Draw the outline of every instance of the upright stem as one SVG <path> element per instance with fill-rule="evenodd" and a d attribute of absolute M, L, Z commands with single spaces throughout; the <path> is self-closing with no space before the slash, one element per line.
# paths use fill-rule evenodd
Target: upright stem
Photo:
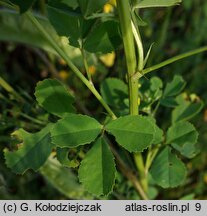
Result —
<path fill-rule="evenodd" d="M 134 25 L 132 25 L 131 16 L 131 9 L 130 5 L 129 0 L 118 0 L 117 2 L 117 6 L 118 10 L 121 29 L 126 59 L 127 68 L 128 76 L 129 94 L 129 98 L 130 114 L 133 115 L 137 115 L 139 114 L 138 107 L 138 79 L 134 79 L 134 76 L 136 73 L 137 66 L 135 49 L 134 40 L 133 30 Z M 145 170 L 142 155 L 141 153 L 135 153 L 134 156 L 135 161 L 139 174 L 141 183 L 144 190 L 147 191 L 147 179 L 144 173 Z M 142 69 L 143 58 L 142 57 L 143 53 L 139 53 L 139 57 L 141 57 L 142 58 L 142 62 L 138 62 L 140 63 L 138 65 L 140 69 Z M 139 49 L 140 47 L 141 39 L 140 41 L 139 39 Z M 136 35 L 137 38 L 140 35 Z"/>
<path fill-rule="evenodd" d="M 117 6 L 118 10 L 120 23 L 121 27 L 123 41 L 126 59 L 127 69 L 128 75 L 129 95 L 129 100 L 130 114 L 133 115 L 137 115 L 138 113 L 138 81 L 133 79 L 133 76 L 136 72 L 136 56 L 135 51 L 134 40 L 131 23 L 131 15 L 130 11 L 131 11 L 130 5 L 128 0 L 118 0 L 117 2 Z"/>

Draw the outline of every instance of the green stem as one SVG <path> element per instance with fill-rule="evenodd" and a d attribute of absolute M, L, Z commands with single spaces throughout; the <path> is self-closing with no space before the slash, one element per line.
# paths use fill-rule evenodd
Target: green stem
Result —
<path fill-rule="evenodd" d="M 2 88 L 3 88 L 8 92 L 12 94 L 17 98 L 21 100 L 25 100 L 21 97 L 22 96 L 18 94 L 5 80 L 0 76 L 0 86 L 2 86 Z"/>
<path fill-rule="evenodd" d="M 133 76 L 136 71 L 136 56 L 135 51 L 134 40 L 131 23 L 131 16 L 130 12 L 131 10 L 130 5 L 128 0 L 118 0 L 117 2 L 117 6 L 121 28 L 124 47 L 125 52 L 126 60 L 128 75 L 129 95 L 129 100 L 130 114 L 133 115 L 137 115 L 138 113 L 138 81 L 133 79 Z"/>
<path fill-rule="evenodd" d="M 158 109 L 160 106 L 160 99 L 157 103 L 155 108 L 152 113 L 152 115 L 154 118 L 156 114 L 158 110 Z"/>
<path fill-rule="evenodd" d="M 142 155 L 141 153 L 135 153 L 134 156 L 134 160 L 137 168 L 139 172 L 140 181 L 142 185 L 144 191 L 147 192 L 148 190 L 148 185 L 147 176 L 145 172 L 145 168 Z"/>
<path fill-rule="evenodd" d="M 102 97 L 92 84 L 88 81 L 78 68 L 76 67 L 68 56 L 64 51 L 56 42 L 52 37 L 52 36 L 45 31 L 45 30 L 33 15 L 29 12 L 26 13 L 26 14 L 28 18 L 34 25 L 44 36 L 57 52 L 66 62 L 70 68 L 75 74 L 88 88 L 94 95 L 103 106 L 109 114 L 112 117 L 110 118 L 116 119 L 116 116 L 111 109 L 106 103 L 103 99 Z"/>
<path fill-rule="evenodd" d="M 153 149 L 149 149 L 148 152 L 146 161 L 145 166 L 145 175 L 147 175 L 150 167 L 151 167 L 151 165 L 153 161 L 159 150 L 159 146 L 158 146 Z"/>
<path fill-rule="evenodd" d="M 143 51 L 141 41 L 139 35 L 139 34 L 136 30 L 131 20 L 131 10 L 129 0 L 118 0 L 117 2 L 117 6 L 122 34 L 123 41 L 126 59 L 127 69 L 128 74 L 129 96 L 129 100 L 130 114 L 133 115 L 137 115 L 139 114 L 138 107 L 138 80 L 133 78 L 133 77 L 136 72 L 137 67 L 135 50 L 134 39 L 134 35 L 138 45 L 138 51 L 142 51 L 139 54 L 139 60 L 142 61 L 138 63 L 138 65 L 141 69 L 143 62 Z M 144 174 L 144 165 L 142 155 L 141 153 L 135 153 L 134 156 L 135 161 L 138 171 L 139 171 L 140 181 L 145 192 L 147 191 L 147 179 Z M 134 30 L 134 34 L 133 36 L 133 32 Z"/>
<path fill-rule="evenodd" d="M 20 116 L 24 117 L 24 118 L 29 120 L 35 123 L 40 125 L 44 125 L 44 127 L 47 123 L 48 122 L 44 122 L 38 119 L 36 119 L 32 117 L 27 115 L 28 114 L 20 113 Z"/>
<path fill-rule="evenodd" d="M 200 48 L 199 48 L 182 54 L 175 56 L 158 64 L 155 65 L 147 68 L 142 71 L 143 76 L 144 75 L 153 71 L 161 68 L 167 65 L 172 64 L 172 63 L 185 58 L 195 55 L 199 53 L 201 53 L 207 51 L 207 46 L 205 46 Z M 138 72 L 136 75 L 140 76 L 139 75 Z"/>

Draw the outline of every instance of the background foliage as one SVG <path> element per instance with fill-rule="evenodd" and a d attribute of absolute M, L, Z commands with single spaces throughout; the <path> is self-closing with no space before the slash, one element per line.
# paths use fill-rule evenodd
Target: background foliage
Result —
<path fill-rule="evenodd" d="M 4 148 L 14 149 L 18 141 L 9 135 L 18 128 L 24 128 L 31 132 L 37 132 L 46 124 L 49 118 L 55 121 L 57 117 L 47 114 L 35 101 L 34 94 L 36 83 L 45 78 L 58 78 L 70 87 L 71 96 L 75 94 L 78 112 L 82 113 L 91 114 L 101 121 L 105 118 L 105 112 L 91 94 L 75 77 L 62 59 L 55 57 L 54 52 L 46 52 L 40 49 L 22 44 L 25 40 L 31 45 L 36 45 L 41 48 L 51 51 L 51 48 L 48 44 L 31 25 L 28 21 L 4 10 L 0 12 L 0 76 L 16 90 L 10 89 L 1 79 L 0 94 L 0 176 L 0 199 L 7 199 L 90 199 L 97 198 L 86 192 L 78 182 L 77 177 L 77 172 L 75 168 L 68 169 L 67 167 L 77 167 L 89 146 L 80 146 L 76 149 L 71 149 L 68 158 L 62 150 L 58 153 L 65 156 L 65 160 L 61 162 L 66 167 L 61 167 L 58 161 L 50 157 L 50 163 L 46 163 L 38 173 L 29 170 L 24 176 L 14 174 L 6 167 L 3 152 Z M 189 107 L 194 110 L 200 110 L 200 97 L 204 102 L 204 107 L 198 115 L 191 120 L 200 133 L 198 145 L 199 154 L 192 160 L 188 160 L 197 149 L 187 153 L 182 146 L 181 153 L 188 156 L 184 161 L 187 165 L 188 181 L 181 187 L 165 190 L 156 188 L 152 179 L 149 194 L 150 198 L 165 199 L 195 198 L 206 199 L 207 189 L 207 111 L 206 107 L 207 95 L 206 87 L 207 79 L 205 75 L 207 66 L 205 52 L 159 70 L 157 74 L 162 78 L 162 82 L 155 78 L 150 79 L 151 75 L 144 78 L 141 88 L 143 93 L 142 97 L 149 97 L 153 92 L 145 92 L 145 86 L 158 82 L 161 90 L 162 85 L 173 80 L 174 75 L 182 75 L 187 84 L 182 83 L 181 90 L 186 85 L 183 95 L 186 100 L 178 99 L 177 103 L 184 108 L 189 108 L 188 101 L 195 102 L 196 107 Z M 182 6 L 165 9 L 150 9 L 141 11 L 143 21 L 141 29 L 146 51 L 154 41 L 148 64 L 149 65 L 155 64 L 172 56 L 201 46 L 206 44 L 207 12 L 207 3 L 203 0 L 183 0 Z M 102 83 L 100 89 L 105 100 L 112 106 L 114 102 L 108 94 L 104 94 L 106 87 L 113 88 L 122 85 L 121 90 L 127 94 L 127 89 L 123 83 L 119 84 L 117 78 L 125 78 L 123 49 L 114 53 L 99 56 L 89 55 L 89 70 L 95 84 Z M 131 184 L 117 171 L 114 192 L 109 195 L 108 199 L 139 199 Z M 159 127 L 167 129 L 170 124 L 170 117 L 172 109 L 169 105 L 169 97 L 173 96 L 168 89 L 164 94 L 162 103 L 168 107 L 161 106 L 156 114 Z M 75 63 L 84 71 L 84 66 L 79 52 L 74 48 L 69 48 L 68 53 Z M 123 113 L 126 112 L 127 106 L 126 95 L 122 94 L 122 101 L 117 101 Z M 42 6 L 43 1 L 39 0 L 35 4 L 35 9 L 44 14 L 46 9 Z M 181 116 L 175 109 L 172 115 L 173 121 L 177 121 L 181 118 L 192 118 L 188 116 Z M 170 148 L 165 148 L 159 156 L 160 162 L 163 155 L 167 153 L 171 155 Z M 148 112 L 147 107 L 155 98 L 151 101 L 147 101 L 142 110 Z M 85 17 L 90 15 L 90 11 L 83 5 Z M 104 141 L 98 140 L 94 148 L 99 148 Z M 84 173 L 84 166 L 93 162 L 86 160 L 81 169 Z M 102 48 L 85 43 L 86 49 L 91 47 Z M 25 132 L 19 130 L 18 136 L 26 136 Z M 168 130 L 168 140 L 175 139 Z M 107 84 L 110 76 L 114 85 Z M 100 37 L 94 33 L 94 42 Z M 107 129 L 113 133 L 113 124 Z M 170 184 L 170 182 L 161 183 L 163 187 Z M 172 162 L 176 160 L 173 156 L 168 159 Z M 110 44 L 106 48 L 106 52 L 111 50 Z M 157 168 L 152 166 L 152 175 Z M 41 86 L 40 82 L 37 88 L 41 92 Z M 160 97 L 158 92 L 152 96 Z M 116 97 L 116 88 L 112 97 Z M 51 113 L 57 114 L 54 108 Z M 46 21 L 40 17 L 41 23 Z M 189 130 L 194 131 L 189 124 Z M 66 96 L 68 101 L 73 99 Z M 105 4 L 104 11 L 108 10 Z M 110 170 L 113 174 L 113 165 Z M 94 154 L 92 149 L 90 154 Z"/>

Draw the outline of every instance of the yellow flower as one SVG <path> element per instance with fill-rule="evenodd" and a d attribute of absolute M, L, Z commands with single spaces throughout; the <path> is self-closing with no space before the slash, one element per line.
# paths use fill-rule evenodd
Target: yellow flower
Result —
<path fill-rule="evenodd" d="M 89 66 L 88 70 L 91 75 L 94 75 L 96 72 L 96 67 L 94 65 L 90 65 L 92 66 Z"/>
<path fill-rule="evenodd" d="M 66 70 L 61 70 L 60 72 L 59 70 L 59 75 L 62 80 L 67 80 L 70 75 L 69 72 L 65 71 Z"/>
<path fill-rule="evenodd" d="M 111 4 L 107 3 L 108 4 L 105 4 L 103 9 L 104 13 L 108 13 L 113 12 L 113 6 Z"/>
<path fill-rule="evenodd" d="M 207 183 L 207 173 L 205 173 L 203 177 L 203 180 L 206 185 Z"/>
<path fill-rule="evenodd" d="M 111 52 L 113 53 L 109 53 L 101 56 L 100 59 L 102 61 L 104 65 L 108 67 L 112 67 L 114 65 L 115 57 L 116 57 L 115 52 Z"/>

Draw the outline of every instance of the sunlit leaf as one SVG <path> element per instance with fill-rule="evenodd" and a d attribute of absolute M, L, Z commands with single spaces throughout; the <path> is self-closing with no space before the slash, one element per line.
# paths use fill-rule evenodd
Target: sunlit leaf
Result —
<path fill-rule="evenodd" d="M 66 116 L 55 124 L 53 130 L 51 131 L 52 139 L 52 143 L 59 147 L 68 147 L 70 148 L 90 143 L 95 140 L 98 135 L 101 131 L 102 127 L 103 126 L 93 118 L 90 117 L 85 115 L 78 115 L 72 114 Z"/>
<path fill-rule="evenodd" d="M 115 136 L 117 143 L 118 143 L 126 149 L 131 152 L 141 152 L 152 144 L 154 139 L 155 133 L 155 127 L 152 121 L 146 117 L 138 116 L 125 116 L 112 121 L 107 125 L 106 126 L 106 130 L 114 136 Z"/>

